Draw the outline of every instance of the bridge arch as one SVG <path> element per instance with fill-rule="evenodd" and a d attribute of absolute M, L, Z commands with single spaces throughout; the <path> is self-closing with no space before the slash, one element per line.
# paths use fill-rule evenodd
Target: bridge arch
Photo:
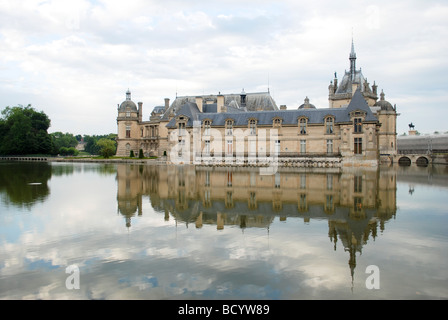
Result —
<path fill-rule="evenodd" d="M 408 157 L 404 156 L 399 158 L 398 163 L 401 166 L 410 166 L 411 164 L 411 159 Z"/>
<path fill-rule="evenodd" d="M 421 156 L 417 158 L 416 161 L 417 166 L 424 166 L 424 167 L 428 166 L 429 162 L 428 158 L 423 156 Z"/>

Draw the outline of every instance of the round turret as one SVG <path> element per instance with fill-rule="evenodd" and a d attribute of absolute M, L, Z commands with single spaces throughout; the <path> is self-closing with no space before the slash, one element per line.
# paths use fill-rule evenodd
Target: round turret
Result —
<path fill-rule="evenodd" d="M 381 110 L 390 111 L 394 111 L 394 108 L 391 103 L 385 100 L 385 95 L 383 91 L 382 91 L 380 95 L 380 100 L 376 102 L 374 106 L 380 107 Z"/>
<path fill-rule="evenodd" d="M 304 104 L 300 105 L 298 109 L 316 109 L 316 107 L 312 104 L 309 103 L 309 99 L 307 96 L 304 101 Z"/>
<path fill-rule="evenodd" d="M 128 88 L 128 90 L 126 93 L 126 100 L 121 103 L 119 107 L 119 111 L 124 112 L 129 111 L 133 112 L 137 112 L 137 107 L 135 103 L 131 100 L 131 93 Z"/>

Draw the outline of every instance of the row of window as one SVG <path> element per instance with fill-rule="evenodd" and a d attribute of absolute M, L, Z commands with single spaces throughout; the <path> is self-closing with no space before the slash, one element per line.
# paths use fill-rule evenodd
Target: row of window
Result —
<path fill-rule="evenodd" d="M 354 154 L 362 154 L 363 147 L 362 146 L 362 138 L 354 138 Z M 233 154 L 234 150 L 234 143 L 233 139 L 231 140 L 226 140 L 226 154 Z M 328 155 L 334 153 L 333 144 L 333 139 L 326 139 L 326 151 Z M 248 148 L 249 154 L 256 155 L 256 141 L 249 141 L 249 145 Z M 211 140 L 205 140 L 204 143 L 205 147 L 204 148 L 204 154 L 210 154 L 211 150 Z M 307 150 L 306 149 L 306 140 L 300 140 L 300 154 L 306 154 Z M 280 144 L 281 142 L 280 140 L 276 140 L 275 143 L 275 149 L 274 149 L 277 154 L 280 154 L 281 150 Z M 184 148 L 185 144 L 185 140 L 179 140 L 179 146 L 180 152 Z"/>
<path fill-rule="evenodd" d="M 334 118 L 328 116 L 325 120 L 325 134 L 334 134 Z M 303 135 L 307 133 L 307 118 L 299 118 L 299 133 Z M 354 118 L 354 133 L 362 133 L 362 118 Z M 226 120 L 226 135 L 233 135 L 233 120 Z M 250 135 L 256 135 L 256 127 L 257 121 L 252 119 L 249 122 Z M 204 135 L 210 135 L 211 124 L 211 120 L 204 120 Z M 274 126 L 278 126 L 282 121 L 279 119 L 274 119 Z M 179 123 L 179 130 L 185 130 L 185 123 Z"/>

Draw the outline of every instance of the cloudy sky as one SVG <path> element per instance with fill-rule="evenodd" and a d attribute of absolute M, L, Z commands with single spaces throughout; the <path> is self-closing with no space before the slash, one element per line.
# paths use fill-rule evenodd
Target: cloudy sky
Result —
<path fill-rule="evenodd" d="M 386 100 L 396 105 L 399 112 L 398 133 L 407 132 L 409 123 L 413 122 L 420 133 L 448 132 L 446 121 L 448 113 L 448 4 L 445 0 L 415 1 L 298 1 L 238 0 L 218 1 L 181 0 L 149 1 L 87 0 L 67 1 L 22 0 L 16 1 L 0 0 L 0 107 L 31 104 L 35 109 L 44 111 L 52 121 L 50 132 L 61 131 L 76 134 L 104 134 L 116 132 L 117 105 L 125 99 L 125 91 L 130 88 L 134 102 L 143 101 L 143 116 L 147 120 L 154 106 L 163 105 L 165 97 L 174 100 L 176 96 L 227 93 L 270 91 L 278 106 L 284 104 L 290 109 L 297 109 L 307 95 L 318 108 L 328 108 L 328 86 L 336 71 L 340 77 L 349 66 L 348 58 L 353 34 L 358 65 L 370 83 L 375 82 L 386 95 Z"/>

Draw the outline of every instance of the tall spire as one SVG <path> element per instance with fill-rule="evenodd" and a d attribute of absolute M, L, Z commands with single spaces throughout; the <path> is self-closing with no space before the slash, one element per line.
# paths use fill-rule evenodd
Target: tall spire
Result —
<path fill-rule="evenodd" d="M 352 41 L 351 50 L 349 58 L 350 62 L 350 69 L 351 79 L 353 80 L 355 75 L 356 67 L 356 53 L 355 53 L 353 37 L 352 36 Z"/>
<path fill-rule="evenodd" d="M 126 93 L 126 99 L 127 101 L 131 100 L 131 93 L 129 89 L 128 89 Z"/>

